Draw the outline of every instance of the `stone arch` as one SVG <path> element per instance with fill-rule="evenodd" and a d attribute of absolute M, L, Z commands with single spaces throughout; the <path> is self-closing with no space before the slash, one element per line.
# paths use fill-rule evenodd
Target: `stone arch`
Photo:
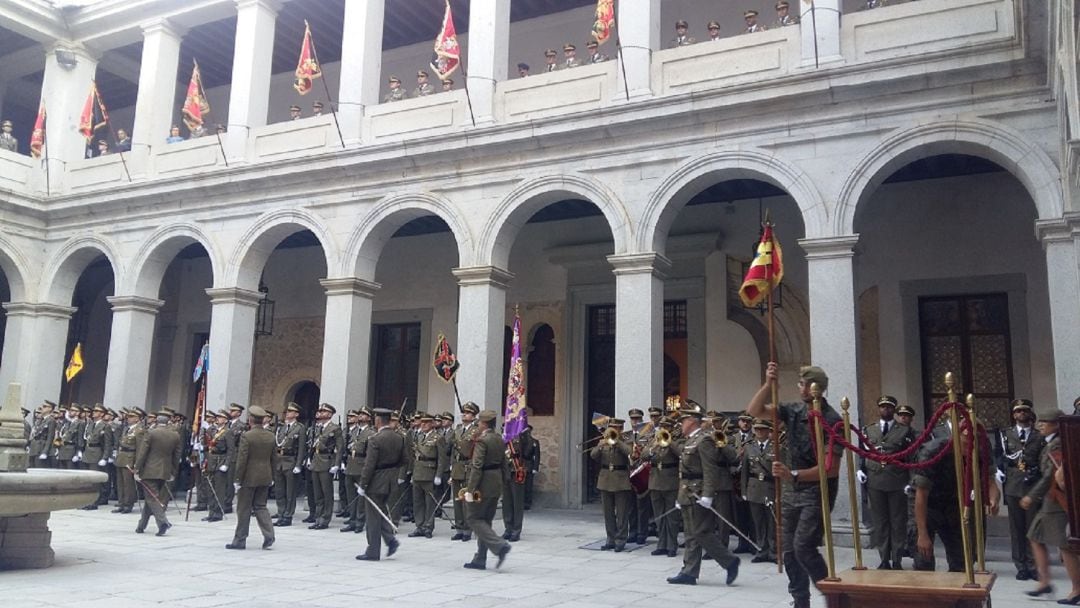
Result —
<path fill-rule="evenodd" d="M 237 244 L 221 277 L 223 283 L 214 287 L 237 287 L 253 291 L 257 289 L 261 273 L 271 253 L 284 238 L 301 230 L 310 230 L 321 244 L 328 269 L 339 267 L 339 251 L 333 238 L 319 217 L 307 210 L 298 208 L 272 211 L 262 215 L 255 222 L 243 235 Z M 219 276 L 215 272 L 215 280 Z"/>
<path fill-rule="evenodd" d="M 573 173 L 539 177 L 525 181 L 512 190 L 500 203 L 485 225 L 476 252 L 476 265 L 490 265 L 500 268 L 507 268 L 511 248 L 518 232 L 535 213 L 550 204 L 569 198 L 584 199 L 596 205 L 602 212 L 612 233 L 615 254 L 626 253 L 631 244 L 631 223 L 626 209 L 612 190 L 596 179 L 582 174 Z"/>
<path fill-rule="evenodd" d="M 456 243 L 460 265 L 467 265 L 472 259 L 473 240 L 465 219 L 448 199 L 431 193 L 418 192 L 392 195 L 378 202 L 352 233 L 346 247 L 341 269 L 342 276 L 352 276 L 368 280 L 374 280 L 376 266 L 384 246 L 399 228 L 416 218 L 428 215 L 435 215 L 444 221 L 450 228 Z"/>
<path fill-rule="evenodd" d="M 218 282 L 217 274 L 221 267 L 217 250 L 210 238 L 196 225 L 189 223 L 178 223 L 161 227 L 146 239 L 137 253 L 121 293 L 156 299 L 159 293 L 161 282 L 169 265 L 180 251 L 192 244 L 196 243 L 202 246 L 209 256 L 214 285 Z"/>
<path fill-rule="evenodd" d="M 793 198 L 801 212 L 806 236 L 816 235 L 827 226 L 827 213 L 824 201 L 809 175 L 793 164 L 766 150 L 741 148 L 714 152 L 690 159 L 675 169 L 651 195 L 637 234 L 637 245 L 644 251 L 665 252 L 668 232 L 677 215 L 693 196 L 710 184 L 730 179 L 747 178 L 761 180 L 781 188 Z"/>
<path fill-rule="evenodd" d="M 82 273 L 93 260 L 102 255 L 108 259 L 116 282 L 123 276 L 123 267 L 120 263 L 115 246 L 103 236 L 87 234 L 71 238 L 52 256 L 43 273 L 42 284 L 46 302 L 70 307 L 76 285 Z"/>
<path fill-rule="evenodd" d="M 0 267 L 8 283 L 10 296 L 10 301 L 15 302 L 26 301 L 30 295 L 27 291 L 26 277 L 28 276 L 29 268 L 28 262 L 19 248 L 4 235 L 0 233 Z"/>
<path fill-rule="evenodd" d="M 839 194 L 832 228 L 834 236 L 854 234 L 855 215 L 859 206 L 870 197 L 880 184 L 898 169 L 917 159 L 932 155 L 952 153 L 967 154 L 991 160 L 1006 169 L 1024 185 L 1034 202 L 1040 219 L 1061 218 L 1064 208 L 1064 201 L 1060 185 L 1060 172 L 1047 154 L 1021 134 L 997 122 L 978 119 L 957 119 L 926 124 L 894 133 L 873 149 L 854 166 Z"/>

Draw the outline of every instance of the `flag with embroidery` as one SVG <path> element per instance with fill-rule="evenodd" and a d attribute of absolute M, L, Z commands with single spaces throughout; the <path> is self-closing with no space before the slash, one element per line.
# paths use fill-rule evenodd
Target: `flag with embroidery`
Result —
<path fill-rule="evenodd" d="M 758 306 L 781 282 L 783 277 L 782 252 L 779 242 L 774 233 L 772 224 L 766 220 L 760 241 L 757 247 L 756 255 L 751 263 L 739 292 L 740 299 L 746 307 L 751 308 Z"/>
<path fill-rule="evenodd" d="M 313 88 L 313 80 L 322 76 L 321 68 L 318 62 L 309 24 L 305 19 L 305 31 L 299 58 L 295 73 L 294 89 L 301 95 L 307 94 Z"/>
<path fill-rule="evenodd" d="M 598 0 L 595 12 L 595 19 L 592 29 L 592 37 L 601 45 L 607 41 L 611 37 L 615 24 L 615 17 L 614 0 Z"/>
<path fill-rule="evenodd" d="M 108 114 L 105 106 L 96 87 L 96 82 L 92 81 L 90 92 L 85 102 L 80 118 L 79 129 L 80 133 L 84 136 L 88 145 L 91 144 L 96 132 L 108 124 Z"/>
<path fill-rule="evenodd" d="M 201 74 L 197 62 L 193 60 L 193 69 L 182 110 L 182 117 L 185 124 L 192 131 L 203 126 L 205 117 L 210 111 L 210 107 L 204 92 L 201 80 Z"/>
<path fill-rule="evenodd" d="M 524 377 L 524 368 L 521 356 L 521 321 L 519 315 L 515 313 L 512 329 L 512 341 L 510 359 L 510 365 L 504 414 L 504 426 L 503 437 L 505 442 L 510 442 L 524 431 L 528 425 L 526 407 L 526 397 Z"/>
<path fill-rule="evenodd" d="M 445 80 L 459 68 L 461 52 L 458 43 L 449 0 L 447 0 L 444 15 L 442 26 L 434 42 L 434 50 L 430 66 L 440 80 Z"/>
<path fill-rule="evenodd" d="M 209 369 L 210 355 L 208 342 L 201 349 L 194 368 L 193 375 L 193 382 L 197 382 L 202 377 L 204 373 L 208 373 Z"/>
<path fill-rule="evenodd" d="M 75 345 L 75 347 L 65 371 L 65 380 L 70 383 L 82 370 L 84 366 L 82 353 L 81 342 Z"/>
<path fill-rule="evenodd" d="M 445 336 L 440 332 L 436 345 L 433 358 L 433 366 L 438 376 L 445 382 L 452 382 L 460 365 Z"/>
<path fill-rule="evenodd" d="M 36 117 L 30 141 L 30 150 L 32 158 L 41 158 L 45 144 L 46 109 L 43 100 L 39 103 L 39 110 Z"/>

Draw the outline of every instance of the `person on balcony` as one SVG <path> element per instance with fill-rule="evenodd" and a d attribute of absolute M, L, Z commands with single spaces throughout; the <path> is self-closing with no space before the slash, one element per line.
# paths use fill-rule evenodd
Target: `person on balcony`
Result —
<path fill-rule="evenodd" d="M 755 10 L 748 10 L 744 12 L 745 29 L 743 33 L 756 33 L 765 31 L 765 28 L 758 23 L 757 20 L 759 13 Z"/>
<path fill-rule="evenodd" d="M 298 120 L 302 118 L 301 113 L 301 109 L 299 105 L 294 104 L 289 107 L 290 115 L 290 120 L 294 121 Z"/>
<path fill-rule="evenodd" d="M 776 16 L 776 20 L 773 25 L 773 28 L 777 28 L 789 26 L 798 25 L 799 21 L 798 17 L 792 16 L 789 12 L 789 2 L 785 0 L 781 0 L 775 4 Z"/>
<path fill-rule="evenodd" d="M 566 43 L 563 48 L 564 56 L 564 60 L 559 69 L 568 69 L 578 67 L 581 65 L 580 61 L 576 57 L 576 46 L 570 43 Z"/>
<path fill-rule="evenodd" d="M 97 141 L 97 151 L 95 155 L 99 157 L 107 155 L 111 153 L 107 140 L 102 139 Z"/>
<path fill-rule="evenodd" d="M 720 40 L 720 26 L 718 22 L 714 20 L 708 22 L 707 27 L 709 35 L 708 41 L 716 41 Z"/>
<path fill-rule="evenodd" d="M 595 64 L 604 62 L 608 60 L 608 56 L 599 52 L 599 46 L 596 40 L 591 40 L 587 42 L 586 46 L 590 56 L 586 59 L 586 63 L 591 64 Z"/>
<path fill-rule="evenodd" d="M 869 10 L 885 6 L 889 0 L 865 0 L 865 4 L 859 10 Z"/>
<path fill-rule="evenodd" d="M 389 92 L 384 96 L 383 103 L 399 101 L 406 99 L 406 94 L 405 90 L 401 88 L 401 82 L 398 77 L 391 75 L 388 80 Z"/>
<path fill-rule="evenodd" d="M 429 74 L 424 70 L 419 70 L 417 73 L 417 86 L 414 90 L 412 96 L 415 98 L 427 96 L 433 94 L 435 91 L 433 86 L 428 82 Z"/>
<path fill-rule="evenodd" d="M 322 101 L 314 101 L 312 106 L 313 116 L 321 116 L 323 112 L 324 107 Z"/>
<path fill-rule="evenodd" d="M 447 78 L 441 81 L 442 87 L 441 92 L 448 92 L 453 90 L 454 82 L 453 78 Z"/>
<path fill-rule="evenodd" d="M 125 129 L 118 129 L 116 133 L 117 141 L 116 150 L 120 152 L 131 152 L 131 140 Z"/>
<path fill-rule="evenodd" d="M 695 39 L 687 34 L 688 28 L 687 21 L 679 19 L 675 24 L 676 35 L 672 40 L 669 45 L 670 48 L 674 48 L 691 45 L 697 42 Z"/>
<path fill-rule="evenodd" d="M 529 76 L 530 68 L 529 64 L 522 62 L 518 62 L 517 66 L 519 78 L 523 78 Z"/>
<path fill-rule="evenodd" d="M 180 133 L 180 129 L 177 125 L 173 125 L 170 129 L 170 133 L 165 142 L 168 144 L 176 143 L 184 141 L 184 139 Z"/>
<path fill-rule="evenodd" d="M 4 120 L 0 125 L 0 149 L 14 152 L 17 150 L 18 142 L 16 138 L 12 135 L 13 123 L 9 120 Z"/>
<path fill-rule="evenodd" d="M 550 73 L 558 70 L 559 68 L 557 61 L 557 52 L 553 49 L 549 48 L 544 51 L 545 62 L 544 71 Z"/>

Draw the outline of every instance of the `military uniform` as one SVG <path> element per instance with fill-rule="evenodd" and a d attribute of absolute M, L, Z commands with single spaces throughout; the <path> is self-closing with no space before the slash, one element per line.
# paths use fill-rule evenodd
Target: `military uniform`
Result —
<path fill-rule="evenodd" d="M 1058 501 L 1048 496 L 1050 488 L 1055 483 L 1054 478 L 1057 468 L 1050 454 L 1061 451 L 1061 436 L 1055 433 L 1044 438 L 1039 442 L 1043 444 L 1040 456 L 1040 477 L 1028 494 L 1033 502 L 1029 510 L 1037 512 L 1028 531 L 1028 538 L 1034 542 L 1059 548 L 1065 545 L 1068 525 L 1066 512 Z"/>
<path fill-rule="evenodd" d="M 1027 537 L 1027 533 L 1036 514 L 1036 509 L 1022 509 L 1019 502 L 1031 489 L 1040 478 L 1039 459 L 1044 442 L 1040 433 L 1031 425 L 1024 427 L 1015 424 L 1000 432 L 1001 453 L 998 459 L 999 479 L 1003 484 L 1004 501 L 1007 506 L 1011 544 L 1011 557 L 1020 578 L 1037 578 L 1035 565 Z M 1022 411 L 1033 412 L 1031 401 L 1019 399 L 1013 402 L 1011 409 L 1013 415 Z"/>
<path fill-rule="evenodd" d="M 273 472 L 277 469 L 280 457 L 278 453 L 274 434 L 258 425 L 254 425 L 251 429 L 242 434 L 238 446 L 236 464 L 237 503 L 236 507 L 237 523 L 233 539 L 226 547 L 232 549 L 244 549 L 249 531 L 250 519 L 254 514 L 264 539 L 263 548 L 267 549 L 273 544 L 275 537 L 267 504 L 269 489 L 273 482 Z M 257 419 L 267 417 L 268 413 L 259 406 L 252 406 L 249 410 L 248 415 Z"/>
<path fill-rule="evenodd" d="M 465 515 L 464 503 L 456 498 L 465 486 L 467 467 L 472 458 L 474 442 L 477 434 L 476 422 L 472 421 L 467 423 L 463 422 L 457 425 L 453 432 L 453 451 L 451 467 L 451 492 L 454 499 L 454 526 L 457 531 L 451 540 L 471 541 L 471 531 Z M 475 415 L 480 411 L 476 403 L 468 402 L 462 406 L 462 411 Z"/>
<path fill-rule="evenodd" d="M 298 489 L 300 480 L 299 469 L 305 454 L 306 447 L 305 443 L 306 433 L 304 425 L 298 421 L 286 422 L 280 424 L 275 430 L 274 437 L 276 457 L 273 464 L 273 473 L 278 520 L 275 525 L 284 527 L 290 525 L 295 511 Z M 300 408 L 294 402 L 287 405 L 287 411 L 300 412 Z"/>
<path fill-rule="evenodd" d="M 411 466 L 413 512 L 416 529 L 410 536 L 424 536 L 431 539 L 434 526 L 437 492 L 442 493 L 444 483 L 449 483 L 440 476 L 446 456 L 444 441 L 438 430 L 431 429 L 418 435 L 414 442 Z M 422 423 L 432 424 L 435 418 L 425 414 L 421 419 Z"/>
<path fill-rule="evenodd" d="M 590 450 L 590 457 L 600 465 L 596 488 L 600 491 L 605 521 L 606 541 L 601 550 L 613 549 L 617 552 L 622 552 L 628 539 L 630 510 L 634 495 L 629 480 L 629 459 L 634 447 L 620 435 L 612 445 L 606 437 Z M 609 422 L 609 429 L 621 429 L 625 421 L 613 417 Z"/>
<path fill-rule="evenodd" d="M 375 432 L 374 427 L 368 423 L 358 423 L 350 432 L 346 443 L 345 454 L 344 475 L 346 483 L 346 496 L 347 503 L 344 507 L 346 511 L 347 523 L 340 531 L 352 531 L 358 533 L 364 530 L 366 501 L 360 501 L 355 486 L 360 483 L 367 450 L 367 443 Z M 370 416 L 369 412 L 362 410 L 365 415 Z"/>
<path fill-rule="evenodd" d="M 141 423 L 141 418 L 145 413 L 138 409 L 134 409 L 127 414 L 128 423 L 118 438 L 117 444 L 116 467 L 118 471 L 118 504 L 115 513 L 131 513 L 137 498 L 137 490 L 133 471 L 137 448 L 143 437 L 145 430 Z"/>
<path fill-rule="evenodd" d="M 580 60 L 576 56 L 576 48 L 573 44 L 568 44 L 563 47 L 564 55 L 564 59 L 562 63 L 560 63 L 559 69 L 569 69 L 581 66 Z"/>
<path fill-rule="evenodd" d="M 742 466 L 744 453 L 747 445 L 754 441 L 754 435 L 748 428 L 755 421 L 752 416 L 744 414 L 738 417 L 738 423 L 732 430 L 729 441 L 737 451 L 737 463 L 732 474 L 739 485 L 733 493 L 734 497 L 734 523 L 742 530 L 747 531 L 754 530 L 756 527 L 750 507 L 744 497 L 746 486 L 742 482 Z M 753 552 L 752 548 L 742 537 L 738 537 L 738 547 L 734 550 L 736 554 Z M 747 430 L 743 430 L 741 426 L 744 421 L 747 425 Z"/>
<path fill-rule="evenodd" d="M 396 87 L 391 87 L 386 95 L 384 96 L 383 101 L 385 103 L 398 101 L 406 99 L 406 91 L 400 87 L 401 82 L 396 76 L 392 76 L 388 79 L 390 83 L 400 85 Z"/>
<path fill-rule="evenodd" d="M 744 19 L 746 23 L 743 33 L 756 33 L 765 31 L 765 28 L 756 22 L 758 12 L 754 10 L 749 10 L 744 12 Z"/>
<path fill-rule="evenodd" d="M 880 569 L 902 569 L 901 564 L 907 537 L 907 499 L 904 489 L 910 478 L 908 470 L 895 465 L 887 465 L 868 459 L 862 460 L 860 481 L 865 480 L 873 522 L 870 543 L 878 549 L 881 561 Z M 863 448 L 883 455 L 902 451 L 910 447 L 916 437 L 910 428 L 898 423 L 890 417 L 864 427 L 862 431 L 869 443 Z M 895 409 L 899 404 L 893 396 L 884 395 L 878 401 L 878 405 Z"/>
<path fill-rule="evenodd" d="M 81 426 L 78 419 L 65 416 L 56 428 L 57 441 L 53 444 L 57 446 L 55 457 L 58 467 L 62 469 L 70 469 L 77 468 L 78 457 L 81 441 Z"/>
<path fill-rule="evenodd" d="M 388 548 L 387 556 L 393 555 L 400 543 L 394 538 L 394 530 L 384 518 L 388 512 L 388 499 L 393 488 L 397 483 L 397 479 L 405 458 L 405 450 L 404 439 L 387 424 L 390 412 L 383 409 L 375 409 L 374 414 L 385 423 L 368 441 L 366 457 L 361 475 L 361 487 L 366 496 L 366 532 L 368 545 L 365 553 L 356 556 L 357 560 L 378 561 L 381 556 L 381 547 L 384 542 Z"/>
<path fill-rule="evenodd" d="M 778 1 L 775 7 L 778 13 L 776 21 L 774 23 L 773 27 L 776 28 L 791 26 L 799 24 L 799 18 L 792 15 L 788 12 L 790 8 L 789 2 L 783 0 L 779 2 Z M 783 8 L 783 12 L 782 16 L 780 13 Z"/>
<path fill-rule="evenodd" d="M 310 529 L 326 529 L 331 521 L 334 510 L 334 499 L 333 476 L 338 472 L 338 465 L 344 450 L 344 437 L 340 427 L 329 419 L 323 422 L 316 423 L 314 439 L 309 457 L 313 483 L 315 506 L 315 521 Z M 330 404 L 322 404 L 319 409 L 333 414 L 337 411 Z"/>
<path fill-rule="evenodd" d="M 674 440 L 666 446 L 658 445 L 655 436 L 643 453 L 643 458 L 651 464 L 648 486 L 648 496 L 651 502 L 652 510 L 656 517 L 666 514 L 657 521 L 657 547 L 651 554 L 674 556 L 677 551 L 678 543 L 677 538 L 679 525 L 677 512 L 667 513 L 676 505 L 679 485 L 678 473 L 679 457 L 683 444 L 678 440 Z"/>
<path fill-rule="evenodd" d="M 956 487 L 956 478 L 954 461 L 951 454 L 930 467 L 913 470 L 910 482 L 915 489 L 917 502 L 921 493 L 926 493 L 926 519 L 924 523 L 930 542 L 934 542 L 935 537 L 940 537 L 945 548 L 949 572 L 963 572 L 965 568 L 960 515 Z M 928 461 L 953 440 L 950 426 L 943 423 L 934 428 L 932 438 L 920 448 L 917 458 L 920 462 Z M 935 570 L 935 561 L 932 556 L 927 560 L 917 550 L 914 559 L 914 570 L 931 571 Z"/>
<path fill-rule="evenodd" d="M 540 442 L 536 437 L 532 435 L 530 426 L 530 436 L 532 444 L 531 455 L 531 460 L 525 465 L 528 466 L 525 486 L 524 499 L 524 510 L 530 510 L 533 503 L 535 483 L 540 471 L 541 463 L 541 457 Z"/>
<path fill-rule="evenodd" d="M 755 438 L 745 443 L 742 449 L 741 488 L 753 522 L 754 537 L 760 549 L 752 562 L 777 561 L 776 546 L 776 523 L 773 506 L 775 494 L 775 483 L 771 465 L 775 459 L 774 445 L 768 436 L 760 441 Z M 773 427 L 770 420 L 756 420 L 753 427 L 771 431 Z"/>
<path fill-rule="evenodd" d="M 83 458 L 88 469 L 105 472 L 108 458 L 112 451 L 112 435 L 108 425 L 104 420 L 88 420 L 84 433 L 85 445 Z M 103 484 L 99 491 L 98 500 L 83 508 L 87 510 L 95 510 L 99 505 L 108 503 L 108 489 L 107 484 Z M 98 404 L 93 411 L 99 413 L 105 413 L 105 409 Z"/>
<path fill-rule="evenodd" d="M 229 434 L 230 428 L 227 421 L 228 415 L 225 410 L 221 410 L 215 417 L 216 422 L 209 430 L 210 439 L 208 450 L 207 468 L 212 472 L 213 482 L 212 501 L 209 505 L 209 514 L 205 521 L 220 521 L 223 517 L 225 510 L 226 485 L 231 485 L 229 479 L 229 467 L 231 462 L 235 460 L 233 448 Z"/>
<path fill-rule="evenodd" d="M 431 83 L 426 81 L 419 84 L 414 90 L 412 96 L 415 98 L 427 96 L 435 93 L 435 89 Z"/>
<path fill-rule="evenodd" d="M 155 518 L 158 528 L 157 536 L 162 536 L 171 525 L 166 518 L 166 511 L 170 496 L 166 491 L 166 483 L 175 477 L 181 453 L 180 438 L 176 432 L 164 426 L 157 426 L 148 431 L 137 449 L 135 471 L 144 486 L 146 494 L 140 519 L 135 532 L 140 533 L 146 528 L 151 514 Z"/>
<path fill-rule="evenodd" d="M 4 120 L 0 125 L 2 125 L 2 131 L 0 131 L 0 149 L 6 150 L 12 152 L 17 152 L 18 142 L 16 138 L 11 134 L 12 126 L 12 122 L 9 120 Z"/>
<path fill-rule="evenodd" d="M 531 435 L 527 429 L 506 444 L 507 458 L 503 474 L 502 509 L 504 528 L 503 538 L 515 542 L 519 540 L 523 525 L 525 492 L 525 477 L 532 458 L 533 441 Z M 523 475 L 519 482 L 518 478 L 518 466 Z M 516 464 L 511 456 L 512 452 L 516 457 Z"/>
<path fill-rule="evenodd" d="M 29 442 L 29 454 L 30 466 L 37 467 L 47 467 L 49 458 L 49 453 L 52 447 L 52 441 L 55 434 L 56 423 L 50 411 L 35 419 L 31 427 L 31 432 Z"/>
<path fill-rule="evenodd" d="M 499 499 L 502 494 L 503 471 L 506 466 L 505 457 L 505 446 L 500 435 L 491 428 L 495 424 L 496 415 L 494 411 L 486 410 L 479 414 L 479 420 L 483 422 L 487 428 L 483 429 L 476 440 L 468 470 L 465 492 L 473 497 L 472 502 L 466 501 L 465 509 L 470 527 L 477 535 L 477 551 L 472 560 L 466 564 L 466 568 L 481 569 L 486 568 L 486 559 L 489 551 L 499 556 L 500 565 L 510 547 L 508 541 L 499 537 L 492 528 Z"/>
<path fill-rule="evenodd" d="M 240 437 L 246 432 L 247 426 L 239 417 L 245 408 L 241 405 L 234 403 L 229 406 L 230 419 L 228 423 L 229 431 L 226 436 L 230 444 L 229 448 L 227 478 L 224 495 L 218 496 L 222 500 L 225 513 L 231 513 L 234 500 L 235 488 L 235 461 L 237 456 Z"/>
<path fill-rule="evenodd" d="M 410 463 L 413 458 L 413 444 L 414 438 L 411 433 L 401 427 L 402 420 L 400 414 L 396 411 L 391 414 L 391 428 L 404 440 L 405 453 L 394 485 L 388 498 L 390 509 L 389 515 L 395 526 L 399 525 L 404 513 L 407 520 L 411 520 L 412 500 L 410 473 Z"/>
<path fill-rule="evenodd" d="M 696 39 L 686 34 L 686 30 L 688 27 L 687 21 L 680 20 L 675 23 L 676 34 L 669 44 L 669 48 L 674 48 L 691 45 L 696 43 Z M 679 31 L 681 28 L 682 32 Z"/>

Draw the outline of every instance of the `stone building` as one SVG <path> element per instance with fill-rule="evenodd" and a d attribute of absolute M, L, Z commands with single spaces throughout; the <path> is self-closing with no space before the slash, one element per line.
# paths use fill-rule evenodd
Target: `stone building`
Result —
<path fill-rule="evenodd" d="M 452 0 L 465 66 L 453 91 L 381 104 L 391 74 L 411 89 L 416 70 L 428 67 L 442 3 L 312 0 L 94 1 L 75 6 L 38 0 L 10 0 L 0 5 L 0 115 L 15 120 L 20 152 L 0 151 L 0 298 L 4 303 L 0 385 L 20 381 L 27 406 L 45 399 L 191 410 L 198 390 L 190 375 L 201 344 L 210 340 L 209 403 L 377 405 L 442 411 L 455 409 L 453 392 L 430 368 L 437 335 L 446 334 L 462 362 L 457 384 L 462 399 L 501 409 L 510 320 L 517 306 L 526 332 L 530 419 L 543 446 L 542 490 L 548 504 L 577 505 L 589 499 L 587 465 L 576 445 L 589 436 L 591 412 L 622 413 L 679 395 L 715 410 L 738 411 L 760 383 L 768 348 L 763 314 L 743 308 L 736 293 L 767 210 L 784 245 L 786 274 L 777 315 L 778 358 L 783 369 L 782 397 L 793 397 L 797 366 L 813 362 L 829 371 L 833 401 L 847 395 L 870 415 L 877 395 L 888 392 L 927 416 L 943 393 L 942 374 L 953 370 L 993 424 L 1005 419 L 1008 400 L 1029 396 L 1045 414 L 1080 394 L 1080 203 L 1077 199 L 1078 98 L 1075 3 L 1062 0 L 920 0 L 860 11 L 856 0 L 817 0 L 799 25 L 742 35 L 741 10 L 756 7 L 769 24 L 770 1 L 642 0 L 618 3 L 621 59 L 542 74 L 543 50 L 572 42 L 583 50 L 594 18 L 592 0 Z M 87 159 L 77 124 L 92 79 L 108 105 L 112 125 L 132 133 L 132 151 Z M 194 60 L 198 60 L 210 108 L 207 125 L 224 124 L 225 133 L 165 144 L 184 97 Z M 304 98 L 291 86 L 305 18 L 310 24 L 325 75 Z M 710 19 L 723 23 L 721 40 L 668 49 L 675 20 L 682 18 L 700 42 Z M 26 152 L 39 102 L 48 110 L 46 159 L 31 159 Z M 83 345 L 85 369 L 72 384 L 61 373 L 76 342 Z M 312 117 L 316 98 L 337 110 Z M 531 63 L 533 75 L 518 79 L 516 64 Z M 287 120 L 293 103 L 303 107 L 301 120 Z"/>

